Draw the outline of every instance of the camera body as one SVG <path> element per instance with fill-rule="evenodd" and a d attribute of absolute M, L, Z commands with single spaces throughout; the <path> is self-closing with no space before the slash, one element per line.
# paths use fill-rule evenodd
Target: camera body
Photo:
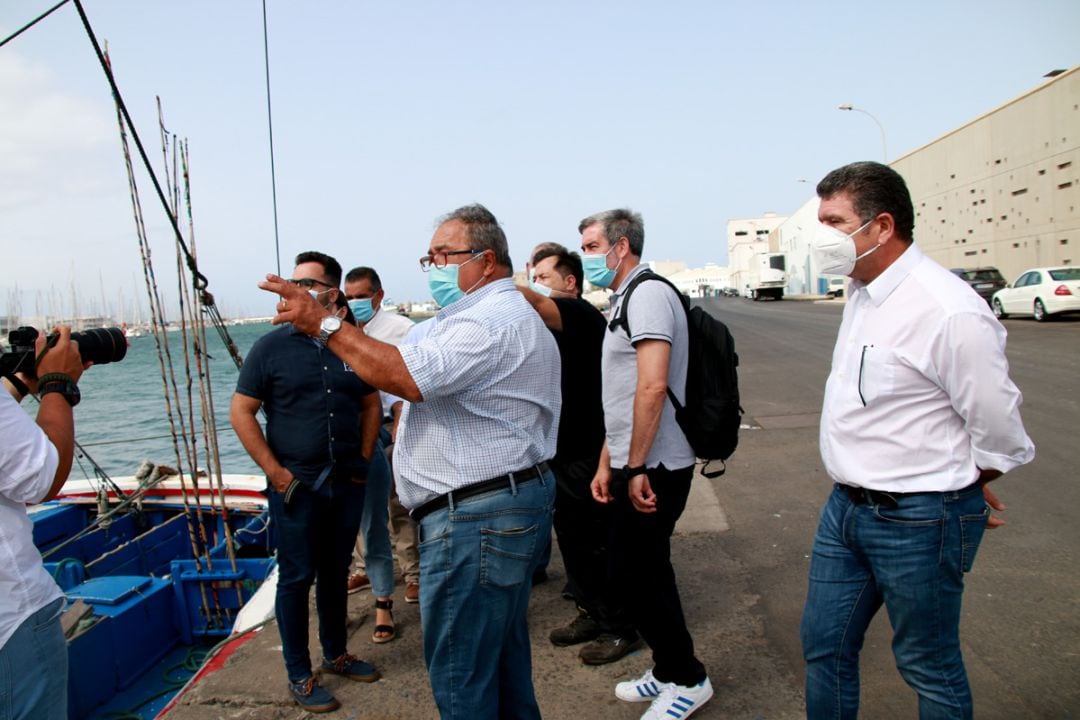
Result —
<path fill-rule="evenodd" d="M 70 338 L 78 342 L 80 355 L 84 363 L 91 362 L 97 365 L 120 361 L 125 357 L 127 349 L 127 340 L 122 330 L 115 328 L 96 328 L 77 333 L 72 333 Z M 32 378 L 36 377 L 36 367 L 35 344 L 39 334 L 34 327 L 23 326 L 9 332 L 8 338 L 9 350 L 0 356 L 0 377 L 12 378 L 16 373 L 21 372 Z M 59 334 L 54 333 L 49 336 L 48 347 L 53 347 Z"/>

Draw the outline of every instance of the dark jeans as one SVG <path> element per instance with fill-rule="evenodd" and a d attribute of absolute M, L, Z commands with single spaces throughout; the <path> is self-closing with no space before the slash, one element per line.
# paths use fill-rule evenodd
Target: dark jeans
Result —
<path fill-rule="evenodd" d="M 268 492 L 271 519 L 276 529 L 279 577 L 276 595 L 276 614 L 288 676 L 291 683 L 303 680 L 312 675 L 308 645 L 309 595 L 312 584 L 316 586 L 316 609 L 319 621 L 319 639 L 324 659 L 334 659 L 346 652 L 347 581 L 352 552 L 363 510 L 365 487 L 345 479 L 329 480 L 330 496 L 317 495 L 303 486 L 294 492 L 288 506 L 283 503 L 283 494 L 272 490 Z"/>
<path fill-rule="evenodd" d="M 963 490 L 902 497 L 895 509 L 875 504 L 854 504 L 843 488 L 835 487 L 821 513 L 810 566 L 808 594 L 800 630 L 806 666 L 807 718 L 856 719 L 859 705 L 859 656 L 867 627 L 883 603 L 894 631 L 892 645 L 897 667 L 905 680 L 919 694 L 919 719 L 927 720 L 972 718 L 972 697 L 961 654 L 959 631 L 964 574 L 970 570 L 985 529 L 988 512 L 980 485 Z"/>
<path fill-rule="evenodd" d="M 569 584 L 577 604 L 598 622 L 603 632 L 629 636 L 636 632 L 623 604 L 619 602 L 610 580 L 607 547 L 614 509 L 593 500 L 590 485 L 596 470 L 596 461 L 579 461 L 564 464 L 550 463 L 556 479 L 554 527 L 565 566 Z"/>
<path fill-rule="evenodd" d="M 657 498 L 655 513 L 645 514 L 635 510 L 628 497 L 628 478 L 619 470 L 614 470 L 610 491 L 615 500 L 615 512 L 609 544 L 613 578 L 617 596 L 625 599 L 634 625 L 653 651 L 653 673 L 657 680 L 691 687 L 707 677 L 703 664 L 694 655 L 693 641 L 686 626 L 674 572 L 670 559 L 670 539 L 677 521 L 685 507 L 694 471 L 693 466 L 670 471 L 661 465 L 648 471 L 650 485 Z"/>

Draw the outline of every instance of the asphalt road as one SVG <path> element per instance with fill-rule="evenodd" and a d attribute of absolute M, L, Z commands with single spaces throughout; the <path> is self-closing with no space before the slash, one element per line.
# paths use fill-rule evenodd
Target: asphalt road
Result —
<path fill-rule="evenodd" d="M 741 360 L 740 385 L 747 428 L 723 478 L 698 478 L 672 544 L 672 557 L 697 653 L 707 668 L 717 694 L 693 719 L 794 720 L 803 716 L 801 652 L 797 638 L 811 545 L 819 509 L 831 488 L 817 450 L 819 412 L 842 303 L 763 302 L 726 298 L 704 301 L 732 330 Z M 1080 718 L 1080 594 L 1075 572 L 1080 533 L 1071 515 L 1080 498 L 1068 460 L 1080 428 L 1080 319 L 1045 323 L 1006 319 L 1012 375 L 1024 394 L 1023 418 L 1038 448 L 1036 461 L 998 481 L 998 494 L 1007 504 L 1007 525 L 986 538 L 967 583 L 962 638 L 979 718 Z M 627 720 L 639 717 L 646 707 L 617 701 L 611 691 L 616 682 L 636 676 L 652 665 L 648 652 L 637 652 L 612 665 L 591 668 L 577 661 L 577 648 L 554 648 L 547 640 L 548 631 L 571 620 L 574 606 L 559 597 L 564 575 L 557 551 L 548 570 L 553 580 L 534 588 L 529 610 L 534 682 L 545 720 L 569 720 L 582 717 Z M 424 719 L 437 717 L 424 670 L 417 607 L 400 602 L 395 609 L 400 639 L 385 645 L 371 645 L 371 595 L 350 595 L 351 651 L 377 664 L 384 677 L 371 686 L 330 677 L 323 680 L 344 706 L 327 717 L 354 720 Z M 192 690 L 169 717 L 174 720 L 308 718 L 287 696 L 277 630 L 272 624 L 230 658 L 225 668 Z M 862 660 L 862 718 L 917 718 L 916 698 L 893 667 L 887 618 L 882 614 L 869 632 Z"/>
<path fill-rule="evenodd" d="M 1037 449 L 1036 461 L 1005 476 L 994 485 L 1005 504 L 1007 525 L 986 536 L 966 587 L 961 636 L 979 718 L 1080 718 L 1080 593 L 1076 574 L 1080 532 L 1072 513 L 1080 498 L 1070 454 L 1080 443 L 1080 317 L 1039 324 L 1029 319 L 1006 319 L 1011 375 L 1025 396 L 1021 414 Z M 741 360 L 740 387 L 748 423 L 761 428 L 746 431 L 727 475 L 716 482 L 716 493 L 731 529 L 720 536 L 720 546 L 740 564 L 759 602 L 769 646 L 796 676 L 803 672 L 797 631 L 816 516 L 830 488 L 817 451 L 818 414 L 842 307 L 839 303 L 761 302 L 727 298 L 707 300 L 707 307 L 731 327 Z M 868 637 L 862 660 L 862 717 L 917 717 L 915 697 L 899 677 L 892 662 L 888 621 L 882 612 Z"/>

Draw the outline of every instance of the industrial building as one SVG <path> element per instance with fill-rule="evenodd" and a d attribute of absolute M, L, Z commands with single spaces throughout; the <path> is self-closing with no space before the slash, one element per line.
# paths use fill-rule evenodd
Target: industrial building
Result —
<path fill-rule="evenodd" d="M 1010 283 L 1030 267 L 1077 264 L 1080 260 L 1080 133 L 1080 66 L 1056 75 L 1030 91 L 889 163 L 907 182 L 916 212 L 914 238 L 923 251 L 946 268 L 997 267 Z M 821 292 L 822 281 L 807 250 L 819 200 L 812 198 L 769 236 L 773 249 L 788 254 L 788 293 Z"/>

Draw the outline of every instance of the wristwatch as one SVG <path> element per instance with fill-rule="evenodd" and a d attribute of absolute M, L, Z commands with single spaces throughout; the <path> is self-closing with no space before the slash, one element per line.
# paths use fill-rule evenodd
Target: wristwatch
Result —
<path fill-rule="evenodd" d="M 327 346 L 331 335 L 336 332 L 341 328 L 342 322 L 341 318 L 334 315 L 330 315 L 323 318 L 321 322 L 318 340 L 323 347 Z"/>
<path fill-rule="evenodd" d="M 627 465 L 622 468 L 627 478 L 632 478 L 647 473 L 647 467 L 644 465 L 633 467 Z"/>
<path fill-rule="evenodd" d="M 62 394 L 70 406 L 74 407 L 81 401 L 81 394 L 75 381 L 68 375 L 61 373 L 47 373 L 38 379 L 38 397 L 42 399 L 47 393 L 57 392 Z"/>

